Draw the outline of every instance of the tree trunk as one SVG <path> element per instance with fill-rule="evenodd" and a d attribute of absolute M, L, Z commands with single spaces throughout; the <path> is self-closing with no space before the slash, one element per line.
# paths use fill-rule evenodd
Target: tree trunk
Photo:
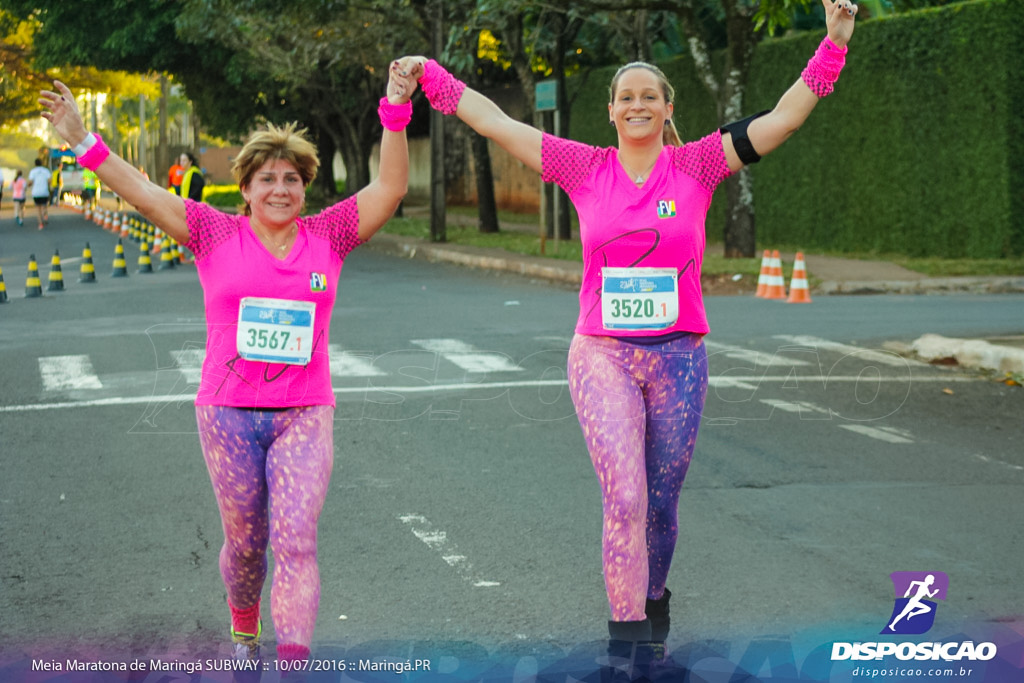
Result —
<path fill-rule="evenodd" d="M 499 226 L 493 176 L 487 138 L 474 132 L 470 133 L 474 159 L 478 203 L 479 231 L 483 233 L 499 233 Z"/>
<path fill-rule="evenodd" d="M 488 140 L 475 132 L 470 132 L 472 151 L 474 159 L 478 209 L 479 229 L 480 233 L 499 233 L 499 225 L 492 167 Z M 484 85 L 482 78 L 474 78 L 477 89 L 482 89 Z M 475 36 L 477 43 L 479 42 L 479 31 Z M 479 58 L 475 56 L 474 61 L 479 64 Z M 474 68 L 474 75 L 480 71 Z"/>
<path fill-rule="evenodd" d="M 160 185 L 166 187 L 170 168 L 168 132 L 168 113 L 169 83 L 165 74 L 160 74 L 160 81 L 161 94 L 159 101 L 159 120 L 158 143 L 156 159 L 156 168 L 155 177 Z"/>
<path fill-rule="evenodd" d="M 726 8 L 727 56 L 719 109 L 722 124 L 744 117 L 745 96 L 756 39 L 753 27 L 752 10 L 733 0 L 724 3 Z M 725 255 L 729 258 L 754 258 L 756 246 L 756 227 L 751 173 L 747 167 L 726 181 L 726 194 L 728 206 L 723 234 Z"/>
<path fill-rule="evenodd" d="M 724 230 L 724 257 L 729 258 L 752 258 L 756 250 L 754 217 L 751 187 L 751 176 L 749 168 L 744 168 L 725 181 L 727 204 L 727 215 Z"/>

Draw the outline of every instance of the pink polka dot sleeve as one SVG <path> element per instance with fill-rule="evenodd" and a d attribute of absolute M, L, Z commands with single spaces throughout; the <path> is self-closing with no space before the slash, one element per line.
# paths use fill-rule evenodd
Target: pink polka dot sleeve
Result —
<path fill-rule="evenodd" d="M 300 219 L 303 226 L 313 235 L 329 242 L 335 254 L 342 259 L 354 249 L 363 243 L 358 234 L 358 228 L 359 218 L 356 194 L 313 216 Z"/>
<path fill-rule="evenodd" d="M 600 148 L 544 133 L 542 137 L 542 181 L 547 182 L 556 182 L 567 194 L 572 195 L 607 157 L 611 148 Z"/>
<path fill-rule="evenodd" d="M 716 131 L 698 140 L 687 143 L 680 147 L 671 148 L 673 165 L 675 169 L 695 179 L 708 193 L 712 193 L 718 185 L 731 174 L 725 155 L 720 131 Z"/>
<path fill-rule="evenodd" d="M 190 235 L 189 242 L 183 245 L 193 252 L 197 261 L 201 261 L 211 254 L 220 244 L 236 235 L 241 223 L 241 216 L 223 213 L 205 204 L 185 198 L 186 218 Z"/>

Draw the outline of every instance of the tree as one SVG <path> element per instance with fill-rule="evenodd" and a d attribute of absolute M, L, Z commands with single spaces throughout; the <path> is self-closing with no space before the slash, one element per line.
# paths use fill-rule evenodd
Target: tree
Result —
<path fill-rule="evenodd" d="M 291 5 L 283 14 L 277 2 L 225 0 L 187 0 L 176 24 L 180 36 L 195 45 L 213 43 L 246 60 L 265 85 L 264 94 L 282 107 L 303 108 L 304 117 L 318 133 L 320 148 L 328 161 L 336 148 L 341 153 L 348 175 L 348 192 L 354 192 L 370 182 L 369 159 L 373 145 L 380 139 L 376 110 L 387 81 L 386 64 L 408 50 L 406 35 L 417 36 L 416 32 L 394 32 L 393 25 L 416 20 L 414 15 L 393 4 L 368 2 L 358 6 L 337 0 L 315 0 Z M 325 177 L 330 177 L 329 163 L 324 165 Z M 324 189 L 333 195 L 333 187 Z"/>

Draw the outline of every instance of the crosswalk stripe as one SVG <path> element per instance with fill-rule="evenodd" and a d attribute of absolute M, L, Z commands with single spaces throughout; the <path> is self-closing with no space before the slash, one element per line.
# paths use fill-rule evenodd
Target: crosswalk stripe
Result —
<path fill-rule="evenodd" d="M 820 407 L 812 403 L 804 401 L 789 401 L 777 399 L 761 399 L 761 402 L 774 408 L 778 408 L 784 412 L 797 413 L 811 412 L 820 413 L 828 415 L 832 414 L 830 409 Z"/>
<path fill-rule="evenodd" d="M 426 350 L 438 353 L 447 360 L 468 372 L 475 373 L 502 372 L 519 372 L 523 369 L 515 364 L 506 356 L 501 353 L 480 351 L 471 345 L 456 339 L 424 339 L 422 340 L 410 340 L 416 345 Z"/>
<path fill-rule="evenodd" d="M 902 430 L 884 427 L 873 427 L 866 425 L 837 425 L 841 428 L 873 438 L 895 444 L 914 442 L 910 434 Z"/>
<path fill-rule="evenodd" d="M 337 377 L 370 377 L 387 375 L 387 373 L 375 366 L 369 354 L 361 355 L 344 351 L 340 345 L 330 343 L 328 347 L 329 352 L 331 375 Z"/>
<path fill-rule="evenodd" d="M 89 357 L 85 355 L 42 356 L 37 359 L 44 391 L 59 391 L 77 389 L 101 389 L 103 385 L 95 373 Z"/>
<path fill-rule="evenodd" d="M 773 337 L 800 346 L 806 346 L 818 349 L 824 349 L 854 356 L 860 360 L 871 361 L 886 365 L 897 367 L 920 366 L 927 365 L 919 361 L 905 358 L 895 353 L 868 349 L 831 341 L 812 336 L 802 335 L 777 335 Z"/>
<path fill-rule="evenodd" d="M 746 348 L 705 340 L 705 345 L 711 355 L 722 355 L 730 359 L 747 361 L 752 363 L 756 366 L 778 366 L 795 367 L 811 365 L 808 361 L 785 357 L 778 354 L 769 354 Z"/>

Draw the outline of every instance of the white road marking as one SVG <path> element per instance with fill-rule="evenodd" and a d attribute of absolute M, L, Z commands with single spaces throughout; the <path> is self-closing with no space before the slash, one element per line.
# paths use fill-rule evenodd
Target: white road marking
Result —
<path fill-rule="evenodd" d="M 187 383 L 196 385 L 200 384 L 202 366 L 205 356 L 205 349 L 191 348 L 193 349 L 173 350 L 169 353 Z"/>
<path fill-rule="evenodd" d="M 837 425 L 844 429 L 880 440 L 895 444 L 906 443 L 913 443 L 912 435 L 903 430 L 898 430 L 894 428 L 880 427 L 873 427 L 866 425 L 848 425 Z"/>
<path fill-rule="evenodd" d="M 432 550 L 438 552 L 444 562 L 457 571 L 462 578 L 473 582 L 474 587 L 493 587 L 500 586 L 499 582 L 477 579 L 472 576 L 472 566 L 465 555 L 457 553 L 454 544 L 450 541 L 446 532 L 436 528 L 422 515 L 415 514 L 399 515 L 398 519 L 411 527 L 412 533 Z"/>
<path fill-rule="evenodd" d="M 1012 464 L 979 454 L 974 454 L 974 457 L 984 462 L 998 465 L 1017 471 L 1024 471 L 1024 467 Z"/>
<path fill-rule="evenodd" d="M 500 353 L 480 351 L 471 345 L 456 339 L 424 339 L 410 341 L 414 344 L 424 349 L 440 354 L 445 359 L 470 373 L 513 372 L 519 372 L 523 369 L 512 362 L 510 358 Z"/>
<path fill-rule="evenodd" d="M 60 391 L 80 389 L 101 389 L 103 385 L 96 375 L 88 355 L 43 356 L 37 359 L 44 391 Z"/>
<path fill-rule="evenodd" d="M 705 345 L 708 349 L 709 355 L 722 356 L 732 359 L 746 361 L 752 363 L 756 366 L 775 366 L 794 367 L 811 365 L 808 361 L 785 357 L 777 353 L 769 354 L 746 348 L 705 340 Z"/>
<path fill-rule="evenodd" d="M 859 360 L 870 361 L 895 367 L 926 366 L 927 364 L 914 360 L 905 358 L 895 353 L 868 349 L 831 341 L 812 336 L 800 335 L 796 336 L 790 335 L 776 335 L 772 338 L 783 340 L 795 345 L 811 347 L 817 349 L 824 349 L 854 356 Z"/>
<path fill-rule="evenodd" d="M 822 413 L 831 416 L 832 413 L 830 409 L 820 407 L 809 402 L 799 401 L 789 401 L 777 399 L 761 399 L 761 402 L 775 408 L 777 408 L 785 412 L 795 413 L 810 412 Z"/>
<path fill-rule="evenodd" d="M 328 344 L 331 375 L 337 377 L 367 377 L 382 376 L 387 373 L 374 365 L 369 354 L 354 354 L 343 350 L 338 344 Z"/>
<path fill-rule="evenodd" d="M 555 380 L 533 380 L 478 383 L 442 383 L 430 385 L 334 387 L 332 392 L 338 395 L 367 393 L 373 391 L 407 394 L 488 389 L 548 387 L 564 387 L 568 385 L 567 379 Z M 195 393 L 182 393 L 173 395 L 155 396 L 150 395 L 121 397 L 109 397 L 88 400 L 0 406 L 0 413 L 11 413 L 66 409 L 190 401 L 195 399 Z M 751 390 L 757 390 L 756 385 L 747 383 L 783 383 L 793 381 L 794 377 L 788 375 L 770 377 L 758 376 L 727 378 L 723 380 L 712 378 L 709 382 L 711 386 L 736 386 Z M 863 382 L 863 377 L 851 376 L 827 377 L 815 375 L 799 377 L 800 381 L 822 383 L 826 380 L 830 382 Z M 916 377 L 913 382 L 946 383 L 985 381 L 965 376 L 950 376 L 946 377 Z M 907 378 L 873 378 L 877 382 L 907 382 Z"/>

